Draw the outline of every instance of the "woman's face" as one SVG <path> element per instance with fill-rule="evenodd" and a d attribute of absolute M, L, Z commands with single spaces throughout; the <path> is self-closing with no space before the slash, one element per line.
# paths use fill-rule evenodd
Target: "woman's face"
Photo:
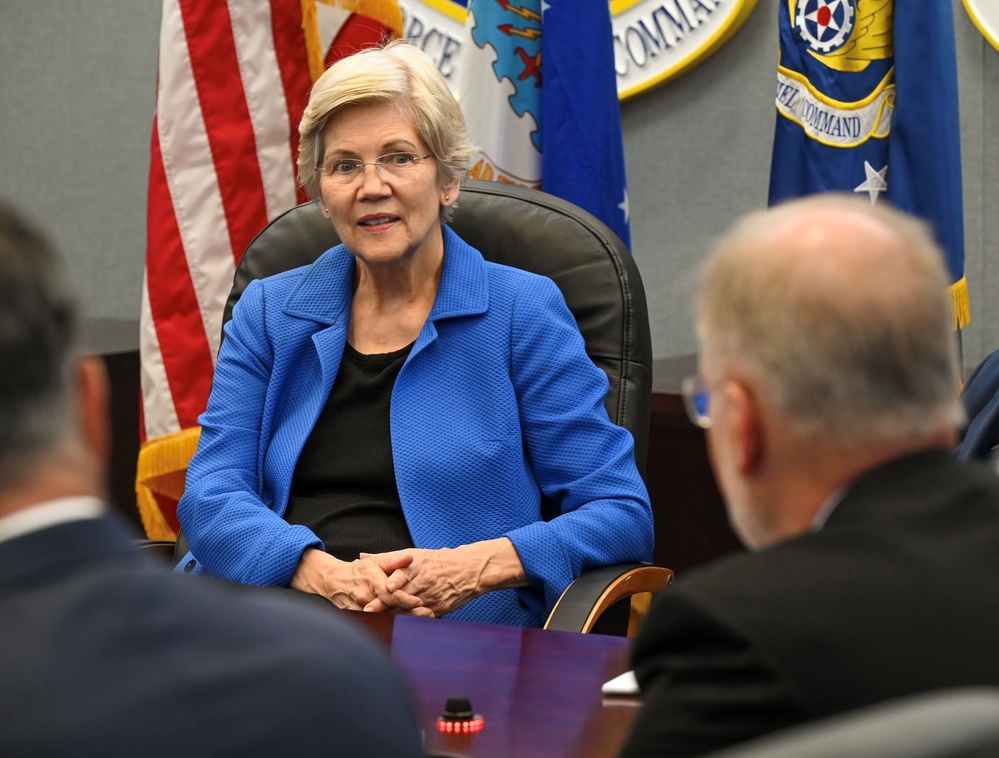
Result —
<path fill-rule="evenodd" d="M 443 182 L 439 179 L 437 162 L 431 157 L 413 164 L 403 175 L 394 175 L 382 168 L 367 164 L 349 182 L 340 182 L 323 172 L 320 179 L 322 204 L 343 242 L 361 264 L 373 267 L 411 262 L 415 257 L 441 253 L 443 245 L 439 218 L 440 207 L 454 202 L 458 193 L 458 180 Z M 389 153 L 407 153 L 422 157 L 430 152 L 407 117 L 396 104 L 387 102 L 347 107 L 335 114 L 323 131 L 324 151 L 321 165 L 327 166 L 341 158 L 357 159 L 368 164 Z"/>

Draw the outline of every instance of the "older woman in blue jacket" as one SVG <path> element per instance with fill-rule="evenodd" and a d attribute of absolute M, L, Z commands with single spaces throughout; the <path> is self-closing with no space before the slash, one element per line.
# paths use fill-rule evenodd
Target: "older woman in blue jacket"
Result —
<path fill-rule="evenodd" d="M 410 45 L 396 43 L 342 59 L 316 82 L 300 126 L 299 177 L 343 241 L 311 265 L 251 283 L 236 306 L 221 349 L 197 454 L 192 461 L 178 515 L 193 551 L 177 568 L 249 584 L 283 586 L 323 596 L 340 607 L 538 626 L 573 578 L 591 567 L 651 558 L 653 529 L 647 493 L 635 466 L 633 440 L 627 431 L 611 423 L 604 407 L 608 379 L 586 356 L 582 339 L 557 287 L 546 278 L 486 261 L 445 224 L 472 152 L 460 110 L 429 57 Z M 541 516 L 542 494 L 558 502 L 562 513 L 546 523 Z"/>

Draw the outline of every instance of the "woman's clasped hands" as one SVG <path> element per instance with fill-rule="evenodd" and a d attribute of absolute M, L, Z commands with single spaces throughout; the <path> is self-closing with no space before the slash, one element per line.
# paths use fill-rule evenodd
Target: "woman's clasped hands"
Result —
<path fill-rule="evenodd" d="M 356 561 L 342 561 L 320 550 L 310 548 L 304 552 L 290 584 L 291 588 L 322 595 L 341 608 L 371 612 L 401 613 L 429 617 L 440 616 L 458 609 L 478 597 L 492 590 L 520 586 L 526 583 L 526 575 L 512 542 L 504 537 L 452 548 L 432 549 L 407 549 L 377 554 L 362 553 Z"/>

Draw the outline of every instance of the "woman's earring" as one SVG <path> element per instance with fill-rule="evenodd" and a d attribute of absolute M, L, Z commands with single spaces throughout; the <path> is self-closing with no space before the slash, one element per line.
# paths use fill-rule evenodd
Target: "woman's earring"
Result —
<path fill-rule="evenodd" d="M 448 195 L 445 196 L 445 201 L 449 201 L 450 200 L 450 196 Z"/>

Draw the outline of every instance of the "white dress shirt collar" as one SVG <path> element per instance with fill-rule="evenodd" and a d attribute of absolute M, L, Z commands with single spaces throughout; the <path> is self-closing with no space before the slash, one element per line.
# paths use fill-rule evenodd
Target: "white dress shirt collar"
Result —
<path fill-rule="evenodd" d="M 37 504 L 16 512 L 0 519 L 0 542 L 13 539 L 30 533 L 73 521 L 96 518 L 106 514 L 107 508 L 99 498 L 87 496 L 75 496 L 56 499 Z"/>
<path fill-rule="evenodd" d="M 843 500 L 848 490 L 848 487 L 842 487 L 834 492 L 825 502 L 815 514 L 811 523 L 811 531 L 816 532 L 820 531 L 824 526 L 833 512 Z"/>

